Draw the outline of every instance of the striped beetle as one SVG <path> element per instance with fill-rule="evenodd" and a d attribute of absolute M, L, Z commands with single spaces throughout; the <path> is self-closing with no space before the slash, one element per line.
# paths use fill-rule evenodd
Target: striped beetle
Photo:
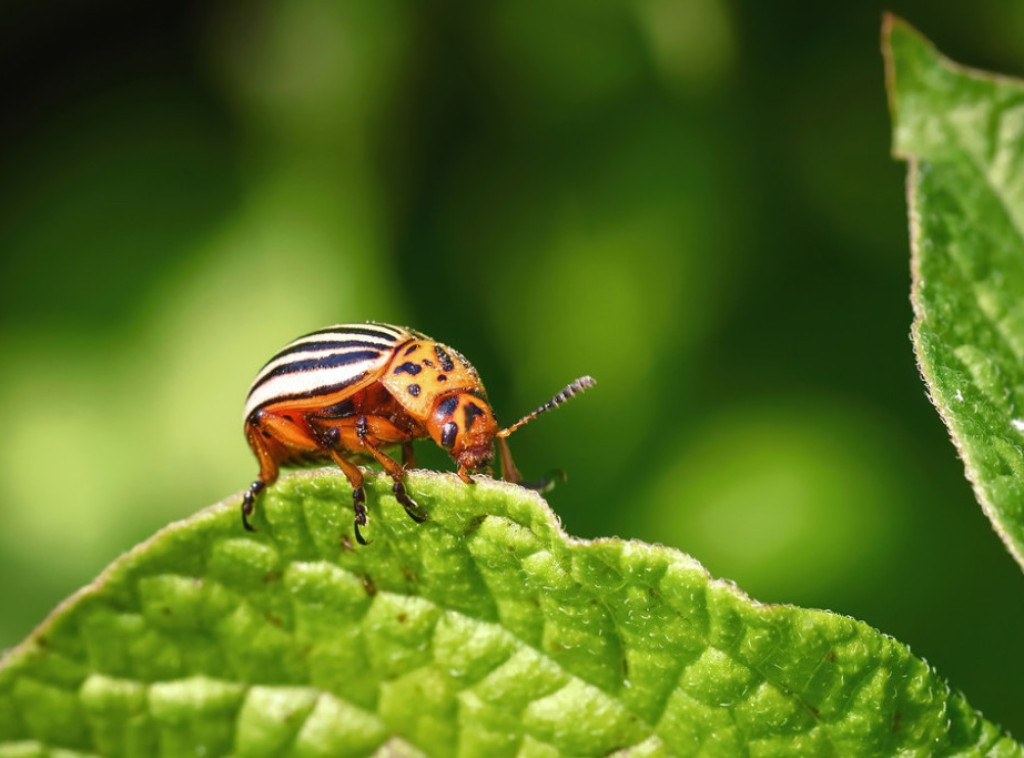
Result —
<path fill-rule="evenodd" d="M 458 477 L 470 484 L 470 471 L 489 468 L 493 458 L 493 443 L 496 439 L 505 481 L 521 482 L 505 438 L 515 430 L 595 383 L 588 375 L 568 384 L 546 404 L 500 431 L 477 371 L 459 352 L 411 329 L 374 322 L 334 325 L 299 337 L 277 352 L 257 375 L 249 391 L 244 411 L 244 432 L 261 470 L 243 497 L 241 509 L 244 528 L 253 531 L 249 521 L 260 493 L 277 479 L 279 466 L 335 462 L 352 484 L 355 532 L 358 543 L 367 544 L 358 528 L 367 524 L 363 473 L 356 462 L 377 461 L 393 480 L 393 494 L 413 520 L 421 522 L 427 518 L 402 484 L 406 468 L 415 466 L 412 440 L 430 437 L 458 462 Z M 401 445 L 402 464 L 384 452 L 383 448 Z"/>

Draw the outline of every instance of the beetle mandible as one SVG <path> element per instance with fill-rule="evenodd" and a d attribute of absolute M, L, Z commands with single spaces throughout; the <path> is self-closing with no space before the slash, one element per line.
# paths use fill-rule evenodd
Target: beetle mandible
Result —
<path fill-rule="evenodd" d="M 356 461 L 376 460 L 393 480 L 393 495 L 415 521 L 422 522 L 427 517 L 404 489 L 405 468 L 416 466 L 412 441 L 430 437 L 458 463 L 458 477 L 470 484 L 470 472 L 488 468 L 493 460 L 493 445 L 497 444 L 504 480 L 516 483 L 522 481 L 505 439 L 516 429 L 596 383 L 589 375 L 574 380 L 540 408 L 500 430 L 477 372 L 459 352 L 409 328 L 371 322 L 330 326 L 297 338 L 278 351 L 258 373 L 250 389 L 244 411 L 244 433 L 260 465 L 259 475 L 244 494 L 241 510 L 244 528 L 253 530 L 249 521 L 260 493 L 277 479 L 280 466 L 335 462 L 353 487 L 354 529 L 358 543 L 367 544 L 359 528 L 367 525 L 363 473 Z M 389 456 L 383 449 L 401 445 L 402 463 Z"/>

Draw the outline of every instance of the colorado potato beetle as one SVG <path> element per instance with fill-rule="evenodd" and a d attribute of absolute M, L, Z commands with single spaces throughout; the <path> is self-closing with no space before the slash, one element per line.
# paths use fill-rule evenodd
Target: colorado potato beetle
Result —
<path fill-rule="evenodd" d="M 505 429 L 499 428 L 477 371 L 459 352 L 411 329 L 374 322 L 334 325 L 299 337 L 283 347 L 263 366 L 250 387 L 244 411 L 244 433 L 260 464 L 259 476 L 246 491 L 241 505 L 243 526 L 252 531 L 249 521 L 260 493 L 278 478 L 279 466 L 335 462 L 352 484 L 355 532 L 358 543 L 367 544 L 359 529 L 368 523 L 360 462 L 376 461 L 393 480 L 393 494 L 413 519 L 421 523 L 427 517 L 404 489 L 405 468 L 416 466 L 412 440 L 430 438 L 449 453 L 458 465 L 458 477 L 470 484 L 469 472 L 489 468 L 493 458 L 493 444 L 496 440 L 505 481 L 521 482 L 505 438 L 515 430 L 595 383 L 588 375 L 573 381 L 542 406 Z M 385 453 L 384 449 L 401 445 L 402 464 Z"/>

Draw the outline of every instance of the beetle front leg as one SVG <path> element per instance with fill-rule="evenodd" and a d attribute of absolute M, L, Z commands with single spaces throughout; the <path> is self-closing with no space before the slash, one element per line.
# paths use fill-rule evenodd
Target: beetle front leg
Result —
<path fill-rule="evenodd" d="M 523 479 L 513 460 L 507 440 L 501 436 L 496 439 L 502 470 L 502 476 L 505 481 L 512 483 L 519 483 Z"/>
<path fill-rule="evenodd" d="M 412 441 L 407 441 L 402 444 L 402 464 L 404 469 L 415 468 L 418 466 Z"/>

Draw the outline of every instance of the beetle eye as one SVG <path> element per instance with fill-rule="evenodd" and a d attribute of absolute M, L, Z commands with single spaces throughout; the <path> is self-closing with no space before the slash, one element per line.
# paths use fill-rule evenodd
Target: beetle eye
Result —
<path fill-rule="evenodd" d="M 450 448 L 454 446 L 457 434 L 458 434 L 458 425 L 453 421 L 449 421 L 442 426 L 441 433 L 441 443 L 443 447 Z"/>

